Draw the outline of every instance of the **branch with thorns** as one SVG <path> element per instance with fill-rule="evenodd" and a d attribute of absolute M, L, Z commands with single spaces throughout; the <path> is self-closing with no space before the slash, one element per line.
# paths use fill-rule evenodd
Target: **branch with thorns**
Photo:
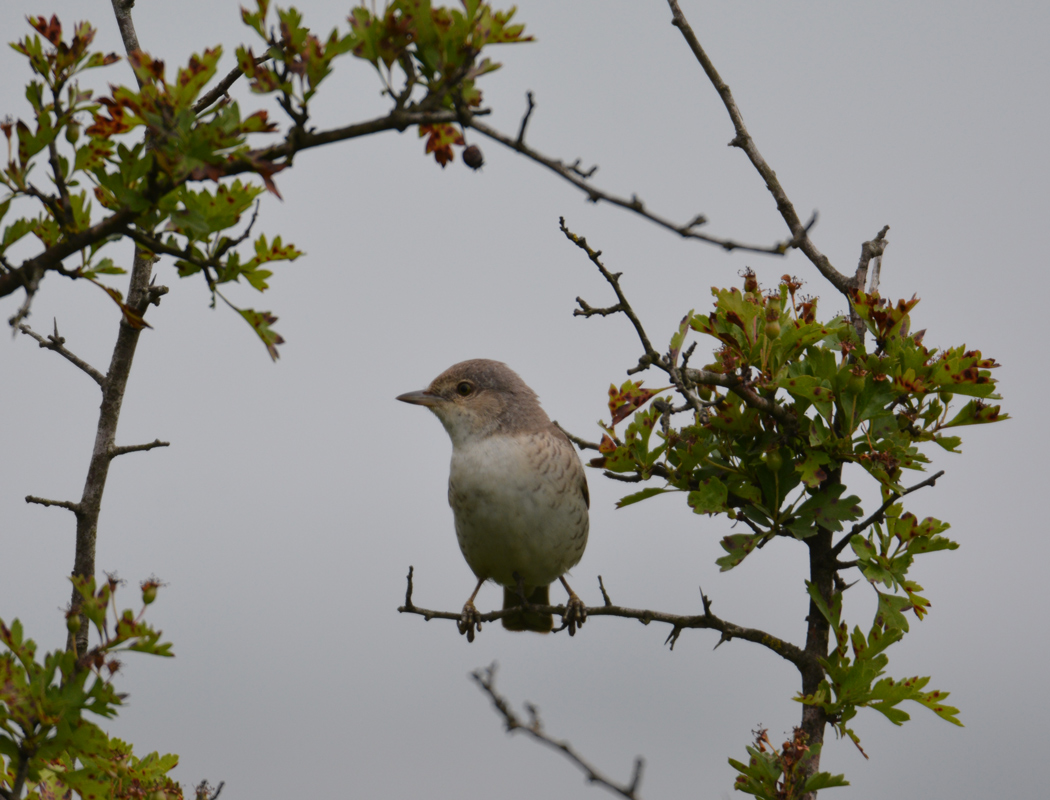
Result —
<path fill-rule="evenodd" d="M 672 627 L 665 641 L 672 651 L 680 635 L 687 629 L 712 629 L 722 634 L 715 648 L 733 639 L 740 639 L 761 645 L 795 665 L 799 670 L 819 668 L 816 660 L 796 645 L 759 629 L 749 628 L 721 619 L 711 612 L 711 600 L 701 591 L 701 601 L 704 611 L 698 615 L 682 615 L 646 609 L 637 609 L 613 604 L 600 575 L 599 584 L 604 604 L 585 607 L 585 617 L 617 617 L 637 620 L 646 626 L 655 621 Z M 426 621 L 441 619 L 459 622 L 463 612 L 440 611 L 416 606 L 412 599 L 414 568 L 410 567 L 408 572 L 405 602 L 397 611 L 422 616 Z M 531 604 L 529 611 L 554 614 L 565 618 L 569 610 L 566 605 L 543 605 Z M 515 612 L 517 608 L 477 614 L 477 621 L 482 623 L 494 621 Z M 555 632 L 565 629 L 564 625 Z"/>
<path fill-rule="evenodd" d="M 511 707 L 509 702 L 495 690 L 497 664 L 493 663 L 490 667 L 477 669 L 470 676 L 489 697 L 498 713 L 502 716 L 508 734 L 523 731 L 536 740 L 561 753 L 584 773 L 587 782 L 601 786 L 611 792 L 629 800 L 641 800 L 638 794 L 645 760 L 641 756 L 635 759 L 630 783 L 623 784 L 607 777 L 584 758 L 567 741 L 555 739 L 544 731 L 537 707 L 527 701 L 524 706 L 529 718 L 527 722 L 521 720 Z"/>

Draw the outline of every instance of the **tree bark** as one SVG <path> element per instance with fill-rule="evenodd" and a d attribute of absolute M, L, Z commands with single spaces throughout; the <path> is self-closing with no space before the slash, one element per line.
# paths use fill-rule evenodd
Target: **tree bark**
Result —
<path fill-rule="evenodd" d="M 122 316 L 109 368 L 102 385 L 102 398 L 95 442 L 81 499 L 76 512 L 77 527 L 75 556 L 72 576 L 90 578 L 95 575 L 95 559 L 97 531 L 102 499 L 110 464 L 115 455 L 115 439 L 122 403 L 141 329 L 130 324 Z M 149 285 L 153 261 L 153 257 L 136 248 L 127 297 L 128 307 L 143 316 L 149 303 Z M 81 614 L 80 626 L 75 635 L 71 633 L 67 640 L 67 648 L 75 648 L 77 653 L 86 652 L 88 639 L 88 622 Z M 81 607 L 81 596 L 75 586 L 72 592 L 71 609 L 75 610 Z"/>

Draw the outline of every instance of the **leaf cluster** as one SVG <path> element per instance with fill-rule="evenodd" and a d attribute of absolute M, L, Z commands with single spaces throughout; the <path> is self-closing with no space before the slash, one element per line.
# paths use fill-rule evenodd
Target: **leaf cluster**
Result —
<path fill-rule="evenodd" d="M 294 8 L 276 9 L 277 27 L 267 28 L 270 0 L 257 0 L 254 12 L 242 8 L 242 19 L 266 42 L 265 56 L 257 57 L 252 47 L 242 47 L 237 50 L 238 63 L 255 93 L 276 94 L 280 104 L 301 129 L 309 118 L 309 105 L 323 80 L 331 73 L 333 59 L 347 53 L 373 64 L 384 84 L 386 93 L 396 101 L 396 109 L 428 112 L 442 109 L 464 114 L 481 106 L 482 96 L 476 80 L 502 66 L 481 54 L 487 45 L 532 41 L 532 37 L 523 35 L 524 25 L 510 23 L 516 10 L 497 11 L 481 0 L 462 0 L 462 8 L 433 6 L 429 0 L 393 0 L 380 12 L 364 3 L 350 10 L 348 34 L 333 29 L 323 41 L 303 24 L 302 14 Z M 426 149 L 442 167 L 454 159 L 452 145 L 466 146 L 461 130 L 451 123 L 420 124 L 419 135 L 427 138 Z"/>
<path fill-rule="evenodd" d="M 258 57 L 249 46 L 237 48 L 238 69 L 205 92 L 216 81 L 221 46 L 194 55 L 170 77 L 163 62 L 138 49 L 127 56 L 138 84 L 134 87 L 112 85 L 101 95 L 79 85 L 84 71 L 116 64 L 118 56 L 90 50 L 96 30 L 80 22 L 65 39 L 58 17 L 29 19 L 35 33 L 13 43 L 37 77 L 26 88 L 34 118 L 0 123 L 9 150 L 0 181 L 9 193 L 0 200 L 0 223 L 25 200 L 35 204 L 35 211 L 12 215 L 0 232 L 0 295 L 25 287 L 28 301 L 13 323 L 25 316 L 40 277 L 48 270 L 93 283 L 115 300 L 128 324 L 141 329 L 148 301 L 128 300 L 104 279 L 126 271 L 107 247 L 122 238 L 133 238 L 141 256 L 173 255 L 180 276 L 202 275 L 211 293 L 245 317 L 274 359 L 283 340 L 271 327 L 276 318 L 269 312 L 235 306 L 221 291 L 222 285 L 243 280 L 258 291 L 266 290 L 274 262 L 295 260 L 302 252 L 277 237 L 256 237 L 246 253 L 238 247 L 250 237 L 260 195 L 266 190 L 280 197 L 274 178 L 301 149 L 380 130 L 417 126 L 429 152 L 443 165 L 453 159 L 453 146 L 464 146 L 462 130 L 451 122 L 477 110 L 482 100 L 476 80 L 500 66 L 480 53 L 487 45 L 528 41 L 521 24 L 511 24 L 515 9 L 496 11 L 480 0 L 465 0 L 460 8 L 435 7 L 427 0 L 395 0 L 380 13 L 363 6 L 351 10 L 348 32 L 331 31 L 324 40 L 305 26 L 299 10 L 276 8 L 274 24 L 268 0 L 257 0 L 254 10 L 242 9 L 242 19 L 266 44 Z M 307 126 L 311 104 L 338 56 L 349 54 L 371 62 L 395 106 L 385 119 L 320 134 Z M 293 123 L 283 140 L 268 145 L 257 138 L 278 131 L 264 109 L 246 114 L 223 91 L 243 73 L 255 93 L 272 94 Z M 32 234 L 44 250 L 16 268 L 8 258 L 12 247 Z M 404 85 L 398 92 L 391 85 L 395 67 Z M 79 254 L 79 264 L 72 268 L 63 261 Z M 241 175 L 255 176 L 259 183 L 242 180 Z M 246 225 L 245 214 L 256 208 Z"/>
<path fill-rule="evenodd" d="M 822 707 L 839 732 L 859 741 L 847 724 L 861 706 L 873 707 L 898 724 L 909 717 L 896 706 L 904 700 L 914 700 L 955 724 L 957 710 L 942 704 L 945 693 L 925 690 L 929 677 L 896 681 L 883 675 L 888 660 L 883 651 L 909 631 L 906 611 L 921 620 L 931 605 L 909 573 L 916 556 L 959 546 L 942 535 L 949 524 L 929 517 L 921 521 L 898 501 L 912 490 L 904 486 L 905 471 L 923 471 L 930 460 L 922 447 L 931 442 L 957 453 L 961 439 L 945 433 L 949 429 L 1007 419 L 995 401 L 994 360 L 964 346 L 938 350 L 924 345 L 925 331 L 911 333 L 911 315 L 918 299 L 890 303 L 877 294 L 851 293 L 852 316 L 819 321 L 816 298 L 799 295 L 800 282 L 785 274 L 776 290 L 764 294 L 752 272 L 745 272 L 743 288 L 713 289 L 714 307 L 710 314 L 687 313 L 663 356 L 649 358 L 674 379 L 674 394 L 664 395 L 633 380 L 610 388 L 610 422 L 604 423 L 599 457 L 591 462 L 612 477 L 630 481 L 663 481 L 622 498 L 621 507 L 667 493 L 679 493 L 696 514 L 723 514 L 748 528 L 720 540 L 726 554 L 716 561 L 724 572 L 734 568 L 777 536 L 807 542 L 822 536 L 835 580 L 823 594 L 811 583 L 809 595 L 836 635 L 837 647 L 822 664 L 826 678 L 819 692 L 799 700 Z M 879 610 L 867 637 L 856 627 L 852 636 L 840 618 L 842 591 L 847 587 L 837 573 L 856 567 L 876 592 Z M 850 463 L 876 482 L 883 504 L 866 518 L 859 497 L 847 491 L 843 470 Z M 713 342 L 713 360 L 699 370 L 688 365 L 697 344 L 685 347 L 691 333 Z M 834 559 L 848 544 L 857 558 L 848 564 Z M 619 436 L 615 427 L 631 418 Z"/>
<path fill-rule="evenodd" d="M 734 784 L 736 790 L 764 800 L 799 800 L 811 792 L 816 792 L 822 789 L 849 785 L 844 776 L 821 772 L 810 773 L 810 764 L 819 754 L 821 745 L 807 746 L 805 733 L 796 726 L 791 738 L 783 743 L 779 751 L 771 745 L 766 728 L 754 732 L 754 745 L 747 747 L 749 759 L 747 764 L 734 759 L 729 759 L 730 765 L 739 772 Z"/>
<path fill-rule="evenodd" d="M 139 87 L 111 86 L 108 94 L 96 97 L 92 90 L 80 88 L 79 77 L 87 69 L 115 64 L 119 57 L 89 51 L 96 31 L 83 22 L 74 29 L 71 42 L 63 41 L 60 21 L 41 17 L 29 21 L 40 36 L 28 36 L 13 45 L 43 80 L 30 82 L 27 94 L 35 120 L 0 125 L 8 141 L 8 160 L 0 179 L 10 193 L 0 204 L 0 221 L 8 214 L 15 199 L 37 200 L 42 211 L 36 216 L 22 216 L 4 227 L 0 242 L 0 260 L 18 240 L 32 233 L 43 245 L 42 266 L 98 285 L 117 303 L 129 325 L 144 327 L 143 307 L 130 307 L 120 291 L 102 282 L 101 276 L 124 274 L 106 247 L 124 236 L 137 240 L 145 254 L 164 253 L 175 256 L 180 276 L 203 272 L 213 293 L 219 285 L 243 279 L 262 292 L 271 273 L 260 265 L 298 257 L 299 250 L 261 237 L 254 242 L 255 255 L 245 258 L 234 248 L 248 236 L 251 225 L 239 236 L 229 234 L 265 189 L 238 179 L 220 184 L 218 179 L 231 172 L 254 172 L 273 192 L 272 166 L 253 157 L 248 136 L 275 131 L 264 110 L 243 117 L 236 102 L 219 103 L 204 111 L 197 107 L 201 92 L 215 75 L 222 48 L 205 50 L 167 80 L 164 63 L 136 50 L 129 58 Z M 34 184 L 34 173 L 46 153 L 50 192 Z M 75 268 L 63 267 L 60 260 L 79 252 L 80 264 Z M 273 356 L 279 336 L 260 334 Z M 92 218 L 95 201 L 107 215 L 100 224 Z M 215 188 L 190 188 L 191 183 L 215 183 Z"/>
<path fill-rule="evenodd" d="M 144 609 L 155 599 L 159 583 L 154 578 L 141 584 L 143 606 L 138 615 L 129 609 L 118 611 L 114 596 L 120 582 L 112 577 L 98 587 L 94 580 L 72 579 L 83 601 L 80 609 L 67 615 L 67 626 L 75 633 L 85 618 L 98 634 L 99 644 L 82 654 L 66 649 L 47 653 L 39 660 L 35 642 L 25 637 L 21 623 L 15 619 L 9 627 L 0 620 L 0 642 L 5 650 L 0 655 L 0 795 L 11 797 L 39 798 L 60 797 L 73 790 L 84 797 L 137 798 L 161 790 L 170 798 L 181 798 L 181 789 L 167 774 L 177 765 L 177 756 L 152 754 L 136 758 L 130 745 L 109 737 L 87 714 L 107 719 L 115 716 L 124 699 L 111 682 L 121 665 L 118 655 L 125 652 L 139 652 L 170 657 L 170 644 L 161 641 L 161 633 L 143 620 Z"/>
<path fill-rule="evenodd" d="M 861 707 L 868 707 L 881 713 L 897 726 L 911 718 L 909 714 L 897 706 L 905 700 L 917 702 L 952 724 L 962 726 L 957 717 L 959 710 L 943 703 L 950 693 L 938 690 L 924 691 L 931 678 L 918 676 L 897 680 L 883 675 L 889 660 L 884 650 L 902 639 L 909 627 L 901 612 L 907 607 L 904 598 L 879 593 L 879 608 L 867 637 L 857 625 L 850 634 L 846 621 L 841 620 L 842 592 L 837 590 L 827 604 L 813 584 L 807 583 L 810 597 L 833 630 L 836 638 L 836 647 L 822 663 L 826 676 L 814 694 L 795 698 L 803 704 L 819 706 L 840 735 L 848 737 L 860 748 L 859 737 L 848 724 Z"/>

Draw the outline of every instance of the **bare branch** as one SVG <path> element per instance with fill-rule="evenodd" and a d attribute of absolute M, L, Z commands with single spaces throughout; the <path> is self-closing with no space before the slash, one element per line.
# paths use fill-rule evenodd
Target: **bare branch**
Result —
<path fill-rule="evenodd" d="M 627 483 L 636 483 L 641 482 L 647 479 L 647 477 L 641 474 L 637 473 L 630 474 L 616 473 L 607 470 L 602 473 L 604 477 L 614 480 Z"/>
<path fill-rule="evenodd" d="M 872 287 L 871 291 L 875 291 L 878 285 L 882 256 L 888 243 L 885 236 L 889 229 L 887 224 L 880 231 L 874 239 L 863 243 L 860 257 L 853 281 L 856 289 L 860 291 L 864 290 L 867 280 L 869 266 L 874 260 L 874 269 L 872 275 Z M 866 330 L 864 323 L 851 304 L 850 313 L 850 319 L 859 337 L 863 340 Z"/>
<path fill-rule="evenodd" d="M 39 504 L 45 507 L 49 507 L 53 506 L 67 509 L 73 512 L 79 517 L 83 513 L 83 509 L 80 503 L 69 501 L 61 501 L 51 500 L 30 495 L 26 495 L 25 502 L 33 504 Z"/>
<path fill-rule="evenodd" d="M 617 305 L 607 309 L 594 309 L 577 297 L 577 301 L 582 307 L 574 311 L 574 316 L 588 317 L 596 314 L 604 316 L 618 312 L 624 313 L 632 323 L 642 344 L 645 356 L 653 360 L 659 359 L 659 354 L 652 345 L 639 319 L 627 300 L 619 284 L 619 278 L 622 273 L 610 273 L 600 260 L 601 252 L 593 250 L 587 243 L 586 239 L 571 232 L 566 226 L 564 217 L 559 217 L 560 230 L 571 242 L 584 251 L 613 289 L 619 301 Z"/>
<path fill-rule="evenodd" d="M 531 90 L 526 92 L 527 108 L 521 122 L 518 135 L 515 141 L 516 145 L 520 146 L 524 146 L 524 139 L 528 123 L 535 107 L 534 100 L 534 96 Z"/>
<path fill-rule="evenodd" d="M 723 387 L 742 398 L 748 405 L 769 414 L 788 429 L 793 429 L 797 423 L 794 413 L 785 407 L 756 393 L 743 376 L 698 370 L 678 366 L 670 353 L 662 355 L 654 348 L 640 320 L 627 299 L 619 283 L 622 273 L 611 273 L 600 260 L 601 252 L 593 250 L 584 238 L 568 230 L 563 217 L 559 219 L 560 228 L 567 238 L 586 253 L 613 289 L 619 302 L 613 306 L 605 308 L 594 308 L 578 297 L 577 302 L 580 307 L 573 312 L 575 316 L 591 317 L 622 313 L 630 320 L 636 331 L 644 351 L 636 366 L 628 370 L 628 374 L 634 374 L 654 366 L 664 371 L 671 379 L 678 393 L 685 399 L 687 406 L 701 416 L 712 403 L 702 402 L 693 390 L 696 385 L 710 385 Z M 617 480 L 632 481 L 636 479 L 619 476 Z"/>
<path fill-rule="evenodd" d="M 52 350 L 65 358 L 85 373 L 102 387 L 105 377 L 97 370 L 72 353 L 63 346 L 65 339 L 57 334 L 57 318 L 54 323 L 54 333 L 48 336 L 46 340 L 24 323 L 18 324 L 18 330 L 36 340 L 41 348 Z"/>
<path fill-rule="evenodd" d="M 250 152 L 247 159 L 224 170 L 226 176 L 252 171 L 259 161 L 272 161 L 291 158 L 296 152 L 331 143 L 389 130 L 403 131 L 412 126 L 445 123 L 456 123 L 461 120 L 456 111 L 443 109 L 428 111 L 395 108 L 385 116 L 335 129 L 317 132 L 300 130 L 280 144 Z M 487 110 L 473 111 L 474 116 L 491 113 Z M 285 160 L 280 167 L 287 165 Z"/>
<path fill-rule="evenodd" d="M 801 249 L 822 275 L 847 297 L 852 281 L 834 268 L 827 257 L 812 242 L 794 207 L 780 183 L 774 171 L 763 158 L 748 131 L 730 90 L 721 77 L 707 55 L 681 10 L 676 0 L 668 0 L 673 17 L 672 24 L 679 29 L 709 79 L 721 98 L 733 123 L 736 135 L 729 144 L 743 150 L 764 181 L 768 190 L 776 201 L 777 207 L 792 234 L 792 238 L 787 246 Z"/>
<path fill-rule="evenodd" d="M 831 555 L 837 557 L 847 545 L 852 537 L 862 532 L 874 523 L 882 521 L 884 512 L 901 498 L 922 488 L 935 485 L 936 481 L 946 473 L 943 469 L 925 480 L 911 487 L 900 492 L 894 492 L 876 511 L 863 521 L 854 525 L 852 529 L 832 548 Z"/>
<path fill-rule="evenodd" d="M 127 446 L 115 446 L 110 448 L 109 453 L 110 459 L 129 453 L 147 451 L 159 447 L 167 447 L 171 444 L 157 439 L 152 442 L 144 444 Z"/>
<path fill-rule="evenodd" d="M 112 0 L 112 5 L 125 50 L 129 54 L 139 49 L 139 44 L 131 15 L 135 0 Z"/>
<path fill-rule="evenodd" d="M 599 445 L 596 443 L 588 441 L 574 435 L 561 426 L 557 421 L 553 421 L 553 424 L 572 442 L 581 450 L 599 450 Z"/>
<path fill-rule="evenodd" d="M 791 240 L 769 246 L 751 245 L 702 233 L 695 229 L 707 221 L 702 215 L 695 217 L 688 224 L 680 225 L 647 210 L 641 200 L 634 194 L 629 200 L 606 192 L 589 184 L 586 179 L 595 172 L 596 167 L 584 173 L 579 170 L 579 160 L 570 165 L 544 155 L 524 144 L 477 120 L 475 115 L 464 120 L 464 124 L 547 168 L 585 193 L 591 202 L 603 201 L 633 212 L 668 230 L 672 231 L 684 238 L 690 238 L 714 244 L 728 251 L 737 250 L 783 256 L 793 245 Z"/>
<path fill-rule="evenodd" d="M 405 602 L 404 606 L 399 607 L 399 611 L 409 612 L 413 612 L 416 610 L 412 601 L 413 585 L 414 567 L 410 565 L 407 577 L 407 584 Z"/>
<path fill-rule="evenodd" d="M 496 710 L 503 718 L 508 733 L 522 731 L 551 748 L 560 752 L 583 772 L 588 782 L 604 787 L 611 792 L 629 800 L 640 800 L 638 791 L 645 760 L 640 757 L 636 758 L 630 784 L 621 784 L 605 776 L 582 757 L 568 742 L 555 739 L 545 733 L 536 707 L 530 703 L 524 704 L 530 720 L 526 723 L 519 719 L 506 699 L 495 690 L 496 663 L 493 663 L 490 667 L 476 670 L 470 676 L 491 699 Z"/>
<path fill-rule="evenodd" d="M 196 102 L 193 107 L 194 113 L 198 115 L 224 96 L 232 85 L 244 74 L 239 66 L 234 68 Z M 256 66 L 270 59 L 269 55 L 255 57 Z"/>
<path fill-rule="evenodd" d="M 710 600 L 701 593 L 705 612 L 699 615 L 681 615 L 645 609 L 637 609 L 609 604 L 607 594 L 603 593 L 606 605 L 585 607 L 584 612 L 588 619 L 592 616 L 605 616 L 635 619 L 646 625 L 652 622 L 665 623 L 680 631 L 688 629 L 712 629 L 722 633 L 720 643 L 736 638 L 761 645 L 794 664 L 800 671 L 807 668 L 820 668 L 813 656 L 795 645 L 761 630 L 740 626 L 722 619 L 712 614 Z M 409 576 L 409 588 L 405 604 L 397 609 L 401 613 L 412 613 L 422 616 L 426 620 L 445 619 L 457 622 L 462 618 L 462 612 L 443 611 L 421 608 L 411 602 L 411 569 Z M 529 609 L 536 612 L 554 614 L 564 617 L 568 610 L 565 605 L 542 605 L 532 604 Z M 516 612 L 516 608 L 478 614 L 478 622 L 490 622 Z M 667 638 L 672 647 L 677 635 Z"/>

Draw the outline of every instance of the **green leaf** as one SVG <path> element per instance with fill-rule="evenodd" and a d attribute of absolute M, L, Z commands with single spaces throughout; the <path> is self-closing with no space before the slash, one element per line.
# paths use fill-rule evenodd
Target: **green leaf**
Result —
<path fill-rule="evenodd" d="M 1004 420 L 1010 417 L 1005 414 L 1000 414 L 1000 405 L 990 406 L 979 400 L 971 400 L 947 423 L 941 427 L 946 428 L 975 424 L 980 424 Z"/>
<path fill-rule="evenodd" d="M 850 785 L 843 774 L 834 775 L 824 772 L 818 772 L 810 777 L 803 786 L 803 793 L 815 792 L 822 789 L 839 787 Z"/>
<path fill-rule="evenodd" d="M 909 624 L 903 613 L 914 606 L 909 598 L 878 592 L 878 609 L 875 623 L 886 629 L 896 629 L 907 632 L 909 628 Z"/>
<path fill-rule="evenodd" d="M 949 436 L 938 436 L 940 435 L 934 437 L 934 441 L 944 449 L 950 452 L 956 453 L 960 452 L 959 447 L 962 441 L 961 437 Z"/>
<path fill-rule="evenodd" d="M 716 564 L 720 565 L 720 571 L 725 572 L 735 567 L 745 559 L 765 537 L 758 534 L 732 534 L 724 537 L 719 544 L 729 554 L 716 560 Z"/>
<path fill-rule="evenodd" d="M 714 476 L 701 480 L 697 490 L 689 492 L 687 500 L 694 513 L 701 514 L 707 513 L 712 514 L 725 510 L 728 497 L 728 490 L 724 483 Z"/>
<path fill-rule="evenodd" d="M 623 497 L 617 503 L 616 507 L 620 508 L 637 503 L 650 497 L 671 491 L 665 488 L 651 487 L 636 493 Z"/>
<path fill-rule="evenodd" d="M 263 342 L 272 360 L 276 361 L 279 357 L 277 346 L 284 343 L 284 339 L 270 327 L 278 319 L 267 311 L 258 312 L 253 309 L 237 309 L 242 316 L 252 327 Z"/>
<path fill-rule="evenodd" d="M 827 479 L 827 474 L 823 467 L 835 464 L 834 458 L 821 450 L 809 449 L 802 461 L 796 464 L 796 468 L 804 484 L 810 488 L 815 488 Z"/>
<path fill-rule="evenodd" d="M 793 521 L 786 526 L 799 538 L 806 538 L 816 533 L 816 527 L 822 527 L 832 531 L 842 531 L 844 522 L 858 519 L 861 515 L 860 498 L 856 496 L 841 497 L 846 487 L 840 483 L 826 486 L 801 505 L 795 512 Z"/>

